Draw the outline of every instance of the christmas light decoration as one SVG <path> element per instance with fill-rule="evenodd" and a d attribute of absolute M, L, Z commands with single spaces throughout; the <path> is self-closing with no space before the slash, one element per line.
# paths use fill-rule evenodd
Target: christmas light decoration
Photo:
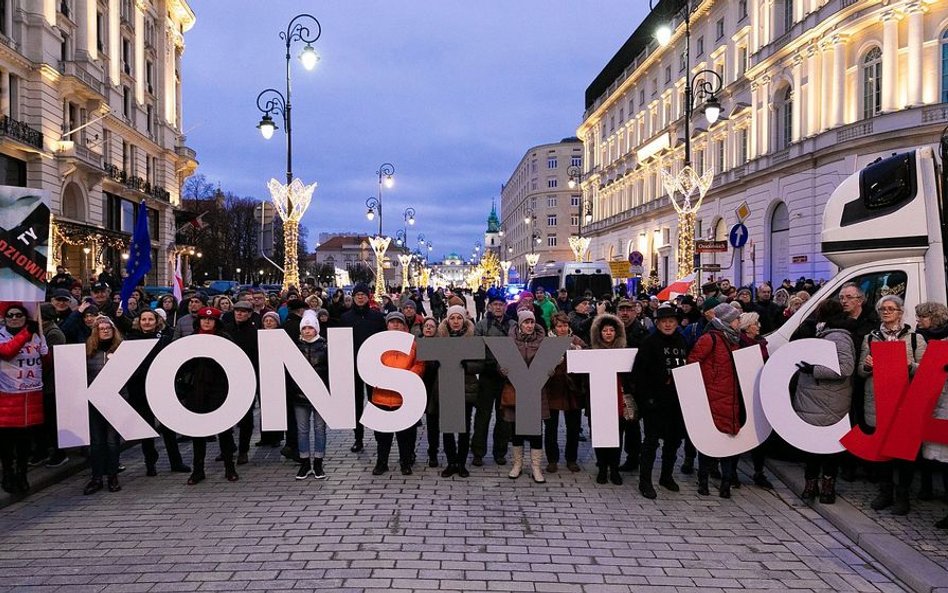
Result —
<path fill-rule="evenodd" d="M 694 254 L 695 232 L 697 213 L 703 201 L 713 182 L 714 170 L 710 167 L 701 175 L 689 165 L 685 165 L 677 175 L 673 175 L 667 171 L 661 170 L 662 182 L 672 204 L 678 215 L 678 231 L 677 270 L 679 277 L 685 277 L 693 271 L 694 263 Z M 696 285 L 693 283 L 689 292 L 696 294 Z M 681 194 L 681 202 L 676 197 L 676 193 Z M 696 199 L 692 200 L 696 191 Z"/>
<path fill-rule="evenodd" d="M 367 238 L 376 256 L 376 274 L 374 295 L 377 302 L 381 303 L 381 298 L 384 292 L 384 287 L 385 283 L 384 276 L 384 256 L 391 241 L 390 237 L 375 236 Z"/>
<path fill-rule="evenodd" d="M 569 244 L 570 248 L 573 253 L 576 262 L 583 262 L 591 241 L 589 237 L 569 236 Z"/>
<path fill-rule="evenodd" d="M 283 184 L 275 179 L 271 179 L 268 185 L 272 200 L 283 223 L 284 237 L 284 270 L 283 291 L 292 286 L 299 287 L 298 252 L 298 232 L 299 222 L 310 205 L 317 184 L 305 185 L 297 178 L 287 185 Z"/>

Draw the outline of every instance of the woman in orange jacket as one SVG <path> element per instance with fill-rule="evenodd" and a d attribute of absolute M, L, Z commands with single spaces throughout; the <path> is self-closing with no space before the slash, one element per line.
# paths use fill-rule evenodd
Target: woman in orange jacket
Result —
<path fill-rule="evenodd" d="M 413 426 L 394 434 L 398 443 L 400 468 L 402 475 L 411 475 L 415 456 L 415 447 L 417 435 L 417 423 Z M 424 375 L 425 363 L 416 358 L 416 346 L 414 343 L 409 354 L 397 351 L 389 351 L 382 354 L 381 361 L 387 367 L 409 370 L 420 376 Z M 393 433 L 374 432 L 377 445 L 377 462 L 371 474 L 380 476 L 389 470 L 388 462 L 393 440 Z M 392 410 L 399 408 L 402 404 L 402 396 L 394 391 L 373 387 L 371 398 L 373 404 L 383 409 Z M 390 331 L 409 331 L 404 315 L 396 311 L 386 315 L 386 329 Z"/>

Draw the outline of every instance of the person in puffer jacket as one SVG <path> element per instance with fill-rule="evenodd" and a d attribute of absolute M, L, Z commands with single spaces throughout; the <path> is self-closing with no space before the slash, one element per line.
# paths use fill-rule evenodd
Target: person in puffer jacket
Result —
<path fill-rule="evenodd" d="M 33 431 L 43 425 L 43 357 L 48 356 L 48 347 L 36 321 L 29 319 L 27 310 L 19 302 L 2 302 L 0 306 L 0 314 L 4 319 L 4 325 L 0 330 L 0 461 L 2 465 L 2 490 L 11 493 L 26 493 L 29 489 L 27 474 Z"/>
<path fill-rule="evenodd" d="M 845 314 L 838 300 L 828 299 L 819 304 L 815 314 L 817 338 L 831 341 L 835 345 L 839 369 L 838 373 L 828 367 L 801 362 L 797 365 L 800 370 L 795 395 L 791 402 L 796 413 L 807 423 L 816 426 L 830 426 L 836 423 L 849 412 L 853 393 L 853 378 L 856 360 L 855 346 L 852 339 L 852 331 L 855 327 L 855 322 Z M 835 485 L 841 454 L 824 454 L 806 453 L 805 487 L 801 495 L 804 500 L 811 501 L 818 496 L 821 503 L 832 504 L 836 499 Z"/>
<path fill-rule="evenodd" d="M 297 449 L 301 463 L 296 475 L 296 480 L 303 480 L 312 474 L 317 481 L 326 478 L 323 462 L 326 451 L 326 442 L 327 426 L 325 421 L 299 387 L 293 381 L 289 388 L 292 398 L 295 422 L 297 426 Z M 297 345 L 304 356 L 323 382 L 328 386 L 328 354 L 327 341 L 320 336 L 320 325 L 315 311 L 309 309 L 303 313 L 300 323 L 300 333 Z M 312 453 L 310 445 L 310 425 L 313 429 Z"/>

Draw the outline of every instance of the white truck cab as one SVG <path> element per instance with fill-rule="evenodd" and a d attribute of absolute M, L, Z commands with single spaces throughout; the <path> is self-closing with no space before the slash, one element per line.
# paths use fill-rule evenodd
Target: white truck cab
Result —
<path fill-rule="evenodd" d="M 946 286 L 945 217 L 942 200 L 941 165 L 933 148 L 927 146 L 875 160 L 843 181 L 831 195 L 824 212 L 820 251 L 840 270 L 780 328 L 766 337 L 771 353 L 787 342 L 800 324 L 812 314 L 820 302 L 827 298 L 836 298 L 842 286 L 850 281 L 856 283 L 866 294 L 865 307 L 873 307 L 879 298 L 888 294 L 895 294 L 905 299 L 904 322 L 915 326 L 914 307 L 927 300 L 948 303 L 948 290 Z"/>

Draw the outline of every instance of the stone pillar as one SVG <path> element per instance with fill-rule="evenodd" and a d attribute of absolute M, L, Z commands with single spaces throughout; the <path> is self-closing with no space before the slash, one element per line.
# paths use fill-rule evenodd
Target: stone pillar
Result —
<path fill-rule="evenodd" d="M 0 70 L 0 113 L 6 115 L 10 115 L 11 101 L 10 74 L 8 70 Z"/>
<path fill-rule="evenodd" d="M 923 103 L 923 85 L 921 76 L 923 60 L 923 22 L 925 9 L 921 2 L 915 1 L 909 4 L 906 9 L 908 16 L 908 39 L 907 98 L 907 106 L 917 106 Z"/>
<path fill-rule="evenodd" d="M 145 34 L 144 23 L 144 11 L 146 8 L 145 3 L 136 1 L 133 8 L 134 12 L 135 29 L 134 46 L 134 75 L 136 80 L 135 87 L 135 96 L 138 103 L 143 104 L 145 100 L 145 74 L 144 41 Z"/>
<path fill-rule="evenodd" d="M 806 106 L 806 117 L 807 121 L 806 130 L 806 135 L 811 136 L 819 133 L 820 129 L 821 102 L 820 91 L 820 75 L 821 57 L 818 44 L 811 44 L 807 49 L 807 73 Z"/>
<path fill-rule="evenodd" d="M 118 1 L 109 2 L 108 15 L 109 24 L 108 31 L 109 76 L 112 85 L 119 85 L 121 81 L 121 48 L 120 25 L 120 6 Z"/>
<path fill-rule="evenodd" d="M 846 47 L 847 37 L 843 35 L 835 35 L 833 38 L 833 113 L 831 123 L 832 128 L 845 124 L 845 109 L 846 99 L 845 95 L 846 69 Z"/>
<path fill-rule="evenodd" d="M 770 150 L 771 144 L 771 107 L 773 104 L 771 93 L 770 77 L 766 75 L 762 77 L 758 93 L 762 104 L 761 108 L 758 114 L 759 120 L 758 124 L 759 134 L 757 140 L 758 146 L 757 155 L 767 154 Z"/>
<path fill-rule="evenodd" d="M 881 108 L 882 112 L 891 112 L 897 109 L 899 83 L 898 64 L 899 60 L 898 55 L 899 44 L 898 35 L 898 27 L 899 15 L 894 11 L 890 10 L 883 13 L 881 19 L 883 23 L 882 70 L 882 87 Z M 917 69 L 921 69 L 921 63 L 917 64 Z"/>
<path fill-rule="evenodd" d="M 802 55 L 796 55 L 793 61 L 792 75 L 793 79 L 793 87 L 792 94 L 793 98 L 792 109 L 792 123 L 791 138 L 793 142 L 798 142 L 802 136 L 802 119 L 803 103 L 802 99 L 804 95 L 802 87 L 802 75 L 803 59 Z"/>
<path fill-rule="evenodd" d="M 833 93 L 833 51 L 831 41 L 827 40 L 820 44 L 820 48 L 822 55 L 820 92 L 821 98 L 821 118 L 820 131 L 824 131 L 832 127 Z"/>
<path fill-rule="evenodd" d="M 748 147 L 747 156 L 748 160 L 752 160 L 760 154 L 759 149 L 759 142 L 758 140 L 760 115 L 759 110 L 759 101 L 760 85 L 756 80 L 751 83 L 751 115 L 749 136 L 750 140 L 750 146 Z"/>
<path fill-rule="evenodd" d="M 94 9 L 96 2 L 79 2 L 75 7 L 75 19 L 77 26 L 75 37 L 75 59 L 87 60 L 90 53 L 89 46 L 88 9 L 90 6 Z"/>

